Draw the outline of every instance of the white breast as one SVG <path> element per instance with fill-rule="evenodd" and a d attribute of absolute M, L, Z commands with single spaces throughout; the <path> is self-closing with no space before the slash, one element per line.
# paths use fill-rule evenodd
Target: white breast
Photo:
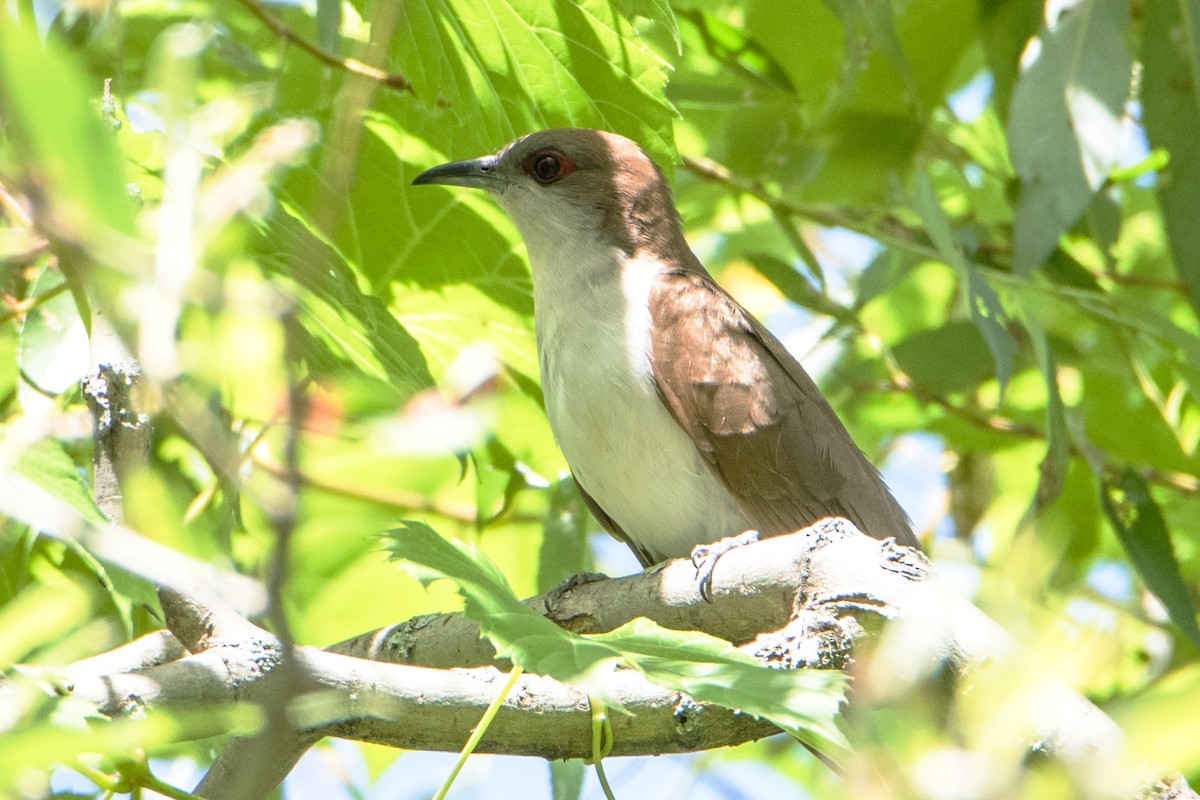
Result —
<path fill-rule="evenodd" d="M 556 280 L 535 267 L 536 320 L 547 411 L 554 434 L 579 483 L 632 539 L 655 559 L 686 556 L 695 545 L 743 532 L 748 526 L 744 516 L 656 394 L 650 364 L 651 353 L 649 291 L 662 265 L 650 260 L 623 261 L 616 251 L 607 251 L 602 263 L 580 264 L 573 280 Z"/>

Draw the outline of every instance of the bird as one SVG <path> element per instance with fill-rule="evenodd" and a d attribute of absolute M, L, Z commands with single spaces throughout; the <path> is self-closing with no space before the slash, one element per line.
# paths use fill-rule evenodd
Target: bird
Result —
<path fill-rule="evenodd" d="M 797 531 L 827 517 L 845 517 L 866 534 L 919 548 L 909 518 L 803 367 L 771 332 L 717 283 L 691 250 L 665 174 L 635 141 L 613 132 L 559 127 L 522 136 L 492 155 L 435 166 L 418 175 L 411 183 L 486 189 L 514 222 L 526 246 L 533 279 L 534 322 L 545 407 L 550 426 L 588 509 L 611 535 L 628 545 L 644 567 L 689 555 L 697 565 L 701 593 L 709 600 L 715 560 L 729 548 L 751 540 Z"/>

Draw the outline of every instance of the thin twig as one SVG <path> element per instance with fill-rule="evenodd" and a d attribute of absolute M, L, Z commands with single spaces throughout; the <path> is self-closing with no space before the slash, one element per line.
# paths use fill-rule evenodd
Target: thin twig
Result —
<path fill-rule="evenodd" d="M 872 220 L 869 216 L 831 207 L 816 207 L 794 203 L 772 192 L 760 181 L 740 176 L 718 162 L 702 157 L 685 157 L 682 162 L 685 169 L 700 178 L 726 187 L 732 192 L 750 195 L 766 205 L 777 215 L 782 214 L 802 218 L 826 227 L 843 228 L 920 257 L 939 261 L 943 258 L 934 247 L 920 240 L 921 235 L 894 217 L 888 216 Z M 1122 286 L 1163 290 L 1186 295 L 1190 291 L 1188 286 L 1179 281 L 1105 271 L 1097 272 L 1083 268 L 1097 281 L 1109 281 Z M 1011 248 L 982 244 L 979 249 L 1006 260 L 1011 260 Z"/>
<path fill-rule="evenodd" d="M 257 0 L 240 0 L 243 6 L 280 37 L 295 45 L 329 67 L 343 70 L 378 82 L 398 90 L 416 94 L 409 81 L 401 75 L 383 70 L 353 58 L 343 58 L 306 39 L 269 11 Z M 440 97 L 437 102 L 442 108 L 448 104 Z"/>
<path fill-rule="evenodd" d="M 478 510 L 470 504 L 431 499 L 418 492 L 403 489 L 371 487 L 358 483 L 353 484 L 337 482 L 325 477 L 318 477 L 302 472 L 298 478 L 303 486 L 341 497 L 414 512 L 430 513 L 460 522 L 473 523 L 478 521 Z M 251 460 L 255 466 L 278 478 L 285 479 L 285 472 L 283 466 L 266 455 L 256 452 Z M 544 522 L 544 515 L 510 512 L 503 516 L 504 520 L 512 522 Z"/>
<path fill-rule="evenodd" d="M 698 177 L 724 186 L 732 191 L 754 197 L 778 214 L 799 217 L 826 227 L 842 228 L 853 231 L 928 259 L 940 261 L 942 257 L 933 246 L 914 239 L 910 230 L 893 219 L 884 219 L 883 223 L 897 229 L 895 233 L 869 224 L 867 220 L 838 209 L 800 205 L 787 200 L 775 194 L 760 182 L 737 175 L 720 163 L 706 158 L 685 157 L 682 162 L 685 169 Z"/>
<path fill-rule="evenodd" d="M 11 216 L 18 222 L 21 227 L 28 228 L 32 227 L 33 222 L 30 213 L 20 201 L 8 189 L 1 181 L 0 183 L 0 206 Z"/>
<path fill-rule="evenodd" d="M 22 317 L 31 310 L 47 302 L 68 290 L 69 285 L 66 281 L 40 294 L 29 297 L 13 305 L 6 311 L 0 315 L 0 324 L 4 324 L 16 318 Z"/>
<path fill-rule="evenodd" d="M 910 381 L 891 380 L 886 386 L 888 390 L 903 393 L 939 407 L 949 414 L 977 428 L 1012 435 L 1029 440 L 1046 440 L 1046 433 L 1036 426 L 996 414 L 991 414 L 956 404 L 947 398 L 920 388 Z M 1134 468 L 1138 475 L 1147 482 L 1169 487 L 1188 493 L 1200 492 L 1200 479 L 1192 474 L 1149 467 Z M 1084 454 L 1074 442 L 1068 442 L 1069 456 L 1083 458 Z"/>

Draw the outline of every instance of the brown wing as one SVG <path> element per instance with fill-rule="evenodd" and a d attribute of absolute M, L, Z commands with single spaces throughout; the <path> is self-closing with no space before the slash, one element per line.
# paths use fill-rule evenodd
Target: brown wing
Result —
<path fill-rule="evenodd" d="M 881 538 L 892 536 L 904 544 L 917 546 L 909 521 L 877 471 L 854 442 L 811 378 L 775 337 L 719 287 L 706 273 L 679 270 L 664 272 L 651 294 L 655 378 L 660 395 L 676 420 L 691 435 L 712 469 L 735 497 L 750 520 L 764 536 L 790 532 L 828 516 L 846 516 L 866 533 Z"/>

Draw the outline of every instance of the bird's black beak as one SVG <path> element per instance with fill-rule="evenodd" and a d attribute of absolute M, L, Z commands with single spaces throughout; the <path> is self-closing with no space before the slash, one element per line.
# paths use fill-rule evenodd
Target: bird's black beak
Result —
<path fill-rule="evenodd" d="M 434 184 L 451 185 L 485 189 L 498 189 L 502 183 L 498 171 L 498 157 L 493 155 L 471 160 L 447 163 L 427 170 L 419 175 L 412 181 L 412 185 Z"/>

